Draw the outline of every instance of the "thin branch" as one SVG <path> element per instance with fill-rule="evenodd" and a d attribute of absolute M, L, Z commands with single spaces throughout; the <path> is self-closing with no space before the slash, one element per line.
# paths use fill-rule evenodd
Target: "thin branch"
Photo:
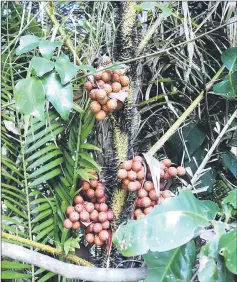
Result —
<path fill-rule="evenodd" d="M 237 109 L 232 115 L 226 124 L 223 128 L 219 135 L 206 155 L 202 162 L 198 168 L 191 181 L 191 182 L 193 186 L 198 179 L 199 179 L 200 175 L 205 167 L 207 163 L 211 157 L 215 149 L 218 145 L 220 142 L 222 138 L 233 121 L 236 118 L 237 114 Z"/>
<path fill-rule="evenodd" d="M 199 95 L 192 103 L 187 109 L 170 128 L 156 143 L 152 146 L 148 152 L 149 153 L 152 155 L 154 155 L 165 143 L 177 130 L 184 121 L 189 117 L 192 112 L 198 105 L 201 101 L 204 95 L 204 92 L 206 91 L 202 91 Z M 207 83 L 206 90 L 209 90 L 212 86 L 216 80 L 218 78 L 225 68 L 226 67 L 222 66 L 208 84 Z"/>
<path fill-rule="evenodd" d="M 2 255 L 21 262 L 32 264 L 36 266 L 58 274 L 69 279 L 79 279 L 88 281 L 107 282 L 126 282 L 137 281 L 145 279 L 147 275 L 147 271 L 146 268 L 115 269 L 77 266 L 72 264 L 62 262 L 50 257 L 10 243 L 2 242 Z"/>
<path fill-rule="evenodd" d="M 65 253 L 50 246 L 49 246 L 36 242 L 26 239 L 10 234 L 3 232 L 2 231 L 1 237 L 15 242 L 21 243 L 25 245 L 35 247 L 33 248 L 39 249 L 43 251 L 47 252 L 51 254 L 60 256 L 72 261 L 80 265 L 85 266 L 94 266 L 91 263 L 83 259 L 71 254 L 67 255 Z"/>

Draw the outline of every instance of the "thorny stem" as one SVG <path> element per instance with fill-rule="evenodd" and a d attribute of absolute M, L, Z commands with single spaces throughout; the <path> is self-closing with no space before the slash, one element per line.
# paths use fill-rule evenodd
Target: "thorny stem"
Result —
<path fill-rule="evenodd" d="M 45 245 L 31 240 L 26 239 L 10 234 L 3 232 L 2 231 L 1 237 L 12 241 L 21 243 L 25 245 L 33 247 L 44 251 L 49 253 L 63 257 L 76 263 L 83 266 L 92 266 L 94 265 L 85 260 L 74 255 L 68 254 L 67 256 L 65 253 L 50 246 Z"/>
<path fill-rule="evenodd" d="M 154 155 L 165 143 L 177 130 L 184 121 L 189 117 L 192 112 L 198 105 L 201 101 L 204 96 L 205 91 L 203 90 L 199 95 L 192 103 L 187 109 L 170 128 L 156 143 L 152 146 L 148 152 L 149 154 Z M 225 66 L 222 66 L 211 80 L 206 86 L 206 90 L 209 90 L 212 86 L 213 84 L 223 71 L 225 68 Z"/>

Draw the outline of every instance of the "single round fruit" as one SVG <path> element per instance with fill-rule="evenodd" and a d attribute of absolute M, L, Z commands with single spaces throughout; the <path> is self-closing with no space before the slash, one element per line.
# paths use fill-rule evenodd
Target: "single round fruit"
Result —
<path fill-rule="evenodd" d="M 94 209 L 90 214 L 90 220 L 95 221 L 99 220 L 98 219 L 98 211 Z"/>
<path fill-rule="evenodd" d="M 106 97 L 107 97 L 106 91 L 103 89 L 99 89 L 96 93 L 96 98 L 97 100 L 104 99 Z"/>
<path fill-rule="evenodd" d="M 82 187 L 83 191 L 88 191 L 90 187 L 90 184 L 87 182 L 82 182 Z"/>
<path fill-rule="evenodd" d="M 100 89 L 104 88 L 105 83 L 104 82 L 103 80 L 99 80 L 98 79 L 97 84 L 99 88 Z"/>
<path fill-rule="evenodd" d="M 108 210 L 107 213 L 108 220 L 112 220 L 114 218 L 114 214 L 112 210 Z"/>
<path fill-rule="evenodd" d="M 109 229 L 110 225 L 109 221 L 108 220 L 106 221 L 101 224 L 103 229 Z"/>
<path fill-rule="evenodd" d="M 127 176 L 130 181 L 131 181 L 135 180 L 137 176 L 136 172 L 135 172 L 131 170 L 130 172 L 129 170 Z"/>
<path fill-rule="evenodd" d="M 94 190 L 90 188 L 86 193 L 86 196 L 89 198 L 93 198 L 95 195 L 95 191 Z"/>
<path fill-rule="evenodd" d="M 91 112 L 95 113 L 99 113 L 101 109 L 101 105 L 96 101 L 92 101 L 94 102 L 91 102 L 90 106 Z"/>
<path fill-rule="evenodd" d="M 98 181 L 95 179 L 91 179 L 90 181 L 90 185 L 93 189 L 94 188 L 98 185 Z"/>
<path fill-rule="evenodd" d="M 152 181 L 146 181 L 144 184 L 143 188 L 148 192 L 149 192 L 154 189 L 154 185 Z"/>
<path fill-rule="evenodd" d="M 88 243 L 93 243 L 94 241 L 94 235 L 92 233 L 88 233 L 86 236 L 86 239 Z"/>
<path fill-rule="evenodd" d="M 132 164 L 132 170 L 136 172 L 139 172 L 142 168 L 142 163 L 140 162 L 134 161 Z"/>
<path fill-rule="evenodd" d="M 74 211 L 74 207 L 72 206 L 68 206 L 66 210 L 66 214 L 68 215 L 72 213 Z"/>
<path fill-rule="evenodd" d="M 83 198 L 79 195 L 77 195 L 74 199 L 74 203 L 77 204 L 82 204 L 84 202 Z"/>
<path fill-rule="evenodd" d="M 127 76 L 123 75 L 121 76 L 120 77 L 120 82 L 123 87 L 130 85 L 129 84 L 129 78 Z"/>
<path fill-rule="evenodd" d="M 152 212 L 153 208 L 152 206 L 145 208 L 144 211 L 145 215 L 146 215 Z"/>
<path fill-rule="evenodd" d="M 88 213 L 91 213 L 94 209 L 94 204 L 89 202 L 88 201 L 85 205 L 85 208 Z"/>
<path fill-rule="evenodd" d="M 69 216 L 69 218 L 71 222 L 75 222 L 79 220 L 80 216 L 79 217 L 79 213 L 74 211 L 75 212 L 72 212 Z"/>
<path fill-rule="evenodd" d="M 128 174 L 127 170 L 123 169 L 119 169 L 117 175 L 119 179 L 126 179 L 128 175 Z"/>
<path fill-rule="evenodd" d="M 151 190 L 149 193 L 149 196 L 152 201 L 157 201 L 159 197 L 157 196 L 159 195 L 157 195 L 155 190 Z"/>
<path fill-rule="evenodd" d="M 85 87 L 87 91 L 91 91 L 93 88 L 93 84 L 89 81 L 88 80 L 85 84 Z"/>
<path fill-rule="evenodd" d="M 170 177 L 169 173 L 167 172 L 166 171 L 163 177 L 164 180 L 168 180 Z"/>
<path fill-rule="evenodd" d="M 136 218 L 140 216 L 139 215 L 143 214 L 142 210 L 141 209 L 137 209 L 134 211 L 134 215 Z"/>
<path fill-rule="evenodd" d="M 96 189 L 101 189 L 105 190 L 105 189 L 102 183 L 98 183 Z"/>
<path fill-rule="evenodd" d="M 143 180 L 145 176 L 145 174 L 143 170 L 139 170 L 141 171 L 137 172 L 137 179 L 139 180 Z"/>
<path fill-rule="evenodd" d="M 180 176 L 184 176 L 186 173 L 186 171 L 184 167 L 180 166 L 178 167 L 177 168 L 177 175 Z"/>
<path fill-rule="evenodd" d="M 101 79 L 105 82 L 109 82 L 111 79 L 111 75 L 107 72 L 103 72 Z"/>
<path fill-rule="evenodd" d="M 111 78 L 112 82 L 119 82 L 120 80 L 120 75 L 119 75 L 115 73 L 114 74 L 113 73 Z"/>
<path fill-rule="evenodd" d="M 80 229 L 80 222 L 78 221 L 76 222 L 74 222 L 72 226 L 72 229 L 76 230 Z"/>
<path fill-rule="evenodd" d="M 151 204 L 151 199 L 149 197 L 145 197 L 141 199 L 141 206 L 145 208 L 150 206 Z"/>
<path fill-rule="evenodd" d="M 99 207 L 99 210 L 102 212 L 107 212 L 108 210 L 108 205 L 104 203 L 101 203 Z"/>
<path fill-rule="evenodd" d="M 107 212 L 100 212 L 98 215 L 98 221 L 101 222 L 101 223 L 106 221 L 107 220 L 108 220 Z"/>
<path fill-rule="evenodd" d="M 122 180 L 122 183 L 127 186 L 130 182 L 130 180 L 126 178 Z"/>
<path fill-rule="evenodd" d="M 175 177 L 177 174 L 177 169 L 174 167 L 169 167 L 168 169 L 168 173 L 171 177 Z"/>
<path fill-rule="evenodd" d="M 106 104 L 109 111 L 114 111 L 116 109 L 117 105 L 117 101 L 115 99 L 111 99 L 106 103 L 108 104 Z"/>
<path fill-rule="evenodd" d="M 176 196 L 171 192 L 172 191 L 166 190 L 162 192 L 162 196 L 164 199 Z"/>
<path fill-rule="evenodd" d="M 97 80 L 100 80 L 102 77 L 103 72 L 102 71 L 98 71 L 95 76 L 96 81 Z"/>
<path fill-rule="evenodd" d="M 121 168 L 128 170 L 127 171 L 131 170 L 133 161 L 131 160 L 126 160 L 128 161 L 124 161 L 121 166 Z"/>
<path fill-rule="evenodd" d="M 103 245 L 104 243 L 104 241 L 100 240 L 100 239 L 97 235 L 94 239 L 94 242 L 97 247 L 98 245 L 98 247 Z"/>
<path fill-rule="evenodd" d="M 89 213 L 87 211 L 83 210 L 80 214 L 80 220 L 84 222 L 86 222 L 89 218 Z"/>
<path fill-rule="evenodd" d="M 148 196 L 148 192 L 144 189 L 140 189 L 138 192 L 138 196 L 141 198 L 147 197 Z"/>
<path fill-rule="evenodd" d="M 69 229 L 72 228 L 73 223 L 69 220 L 71 219 L 65 219 L 64 222 L 64 224 L 63 224 L 65 228 Z"/>
<path fill-rule="evenodd" d="M 105 119 L 106 115 L 106 113 L 102 110 L 100 110 L 95 116 L 96 120 L 99 120 L 100 121 Z"/>
<path fill-rule="evenodd" d="M 128 184 L 128 190 L 132 192 L 138 191 L 137 190 L 137 183 L 132 181 Z"/>
<path fill-rule="evenodd" d="M 120 75 L 119 76 L 123 74 L 122 70 L 120 69 L 116 69 L 118 70 L 114 70 L 113 73 L 114 74 Z"/>
<path fill-rule="evenodd" d="M 137 180 L 136 179 L 135 183 L 137 187 L 137 192 L 140 188 L 141 190 L 141 183 Z"/>
<path fill-rule="evenodd" d="M 89 96 L 92 100 L 96 100 L 96 93 L 98 89 L 93 89 L 89 92 Z"/>
<path fill-rule="evenodd" d="M 93 232 L 98 233 L 102 230 L 102 226 L 101 223 L 95 223 L 93 227 Z"/>
<path fill-rule="evenodd" d="M 101 198 L 104 197 L 105 193 L 104 189 L 96 189 L 95 191 L 95 195 L 97 198 Z"/>
<path fill-rule="evenodd" d="M 172 163 L 170 159 L 163 159 L 162 162 L 166 167 L 170 167 Z"/>
<path fill-rule="evenodd" d="M 103 99 L 99 99 L 98 101 L 100 104 L 101 105 L 106 105 L 108 101 L 108 97 L 107 96 Z M 102 108 L 103 110 L 103 107 Z"/>
<path fill-rule="evenodd" d="M 76 206 L 74 207 L 76 212 L 81 213 L 79 212 L 83 211 L 84 207 L 83 204 L 76 204 L 78 205 L 74 205 Z"/>
<path fill-rule="evenodd" d="M 109 95 L 112 91 L 112 86 L 110 84 L 106 83 L 104 86 L 104 90 L 105 90 L 107 95 Z"/>
<path fill-rule="evenodd" d="M 104 203 L 106 200 L 106 196 L 103 197 L 97 199 L 98 204 L 99 203 Z"/>
<path fill-rule="evenodd" d="M 98 237 L 99 235 L 100 240 L 104 241 L 108 240 L 109 236 L 109 234 L 107 230 L 103 230 L 99 233 Z"/>
<path fill-rule="evenodd" d="M 138 162 L 143 163 L 143 158 L 140 156 L 136 156 L 133 158 L 133 162 Z"/>
<path fill-rule="evenodd" d="M 121 89 L 121 84 L 118 82 L 113 82 L 112 84 L 112 88 L 113 92 L 119 92 Z"/>

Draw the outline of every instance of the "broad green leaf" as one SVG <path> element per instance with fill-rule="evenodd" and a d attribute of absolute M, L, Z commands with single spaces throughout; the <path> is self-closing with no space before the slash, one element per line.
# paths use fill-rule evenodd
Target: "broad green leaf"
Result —
<path fill-rule="evenodd" d="M 56 41 L 52 42 L 47 40 L 42 40 L 39 45 L 39 50 L 42 56 L 47 59 L 50 60 L 52 57 L 54 51 L 57 47 L 61 47 L 63 43 L 60 41 Z"/>
<path fill-rule="evenodd" d="M 2 261 L 1 263 L 1 267 L 4 269 L 22 269 L 31 268 L 31 265 L 27 264 L 20 263 L 12 261 Z"/>
<path fill-rule="evenodd" d="M 59 75 L 60 75 L 61 81 L 62 85 L 66 84 L 77 74 L 78 70 L 78 66 L 77 66 L 70 62 L 69 58 L 65 55 L 62 55 L 56 59 L 55 68 Z"/>
<path fill-rule="evenodd" d="M 32 35 L 24 35 L 26 36 L 21 36 L 20 40 L 20 44 L 17 48 L 16 51 L 16 55 L 20 55 L 38 47 L 39 44 L 41 40 L 39 37 Z"/>
<path fill-rule="evenodd" d="M 144 255 L 144 259 L 147 265 L 148 275 L 145 281 L 148 282 L 166 282 L 175 281 L 190 282 L 193 274 L 192 270 L 195 264 L 196 256 L 196 250 L 195 245 L 193 241 L 192 241 L 178 248 L 165 252 L 153 252 L 149 251 L 148 253 Z"/>
<path fill-rule="evenodd" d="M 237 70 L 237 47 L 231 47 L 233 48 L 229 48 L 222 53 L 221 57 L 222 61 L 228 70 L 233 71 Z"/>
<path fill-rule="evenodd" d="M 53 225 L 51 225 L 49 226 L 39 233 L 37 233 L 37 235 L 34 240 L 34 241 L 38 242 L 39 241 L 46 236 L 50 234 L 50 233 L 53 229 L 54 228 Z"/>
<path fill-rule="evenodd" d="M 42 230 L 43 230 L 47 227 L 53 225 L 54 221 L 53 223 L 53 218 L 49 218 L 49 219 L 45 221 L 38 225 L 36 225 L 36 226 L 32 231 L 33 233 L 37 233 Z"/>
<path fill-rule="evenodd" d="M 237 229 L 234 229 L 226 234 L 222 235 L 219 242 L 219 253 L 224 256 L 225 264 L 228 270 L 236 275 L 237 275 Z"/>
<path fill-rule="evenodd" d="M 162 205 L 156 206 L 150 214 L 140 218 L 137 220 L 130 220 L 125 224 L 120 225 L 115 234 L 113 240 L 119 251 L 125 256 L 141 255 L 147 253 L 149 250 L 161 252 L 168 251 L 179 247 L 185 244 L 197 236 L 197 231 L 210 225 L 210 221 L 215 218 L 218 207 L 215 203 L 206 205 L 205 203 L 196 199 L 192 192 L 187 190 L 188 191 L 181 191 L 178 197 L 166 199 Z"/>
<path fill-rule="evenodd" d="M 96 162 L 90 155 L 91 154 L 87 153 L 83 152 L 84 153 L 79 153 L 79 156 L 83 159 L 87 161 L 93 165 L 93 166 L 97 168 L 97 170 L 100 170 L 101 168 Z"/>
<path fill-rule="evenodd" d="M 160 3 L 157 5 L 162 11 L 163 18 L 164 16 L 165 18 L 171 15 L 172 13 L 172 9 L 170 9 L 168 4 L 164 4 Z"/>
<path fill-rule="evenodd" d="M 233 153 L 229 151 L 230 152 L 227 152 L 221 153 L 221 157 L 223 165 L 230 170 L 232 174 L 236 177 L 237 177 L 237 158 Z"/>
<path fill-rule="evenodd" d="M 94 145 L 87 143 L 83 144 L 79 147 L 83 149 L 94 150 L 100 150 L 98 151 L 102 150 L 98 147 Z"/>
<path fill-rule="evenodd" d="M 31 275 L 29 274 L 20 273 L 16 272 L 5 271 L 1 272 L 1 278 L 4 279 L 16 279 L 31 278 Z"/>
<path fill-rule="evenodd" d="M 233 72 L 235 73 L 231 73 L 224 78 L 224 80 L 214 85 L 213 90 L 216 94 L 218 94 L 225 95 L 228 99 L 228 97 L 233 98 L 235 98 L 237 95 L 237 71 Z"/>
<path fill-rule="evenodd" d="M 20 113 L 27 115 L 32 115 L 36 117 L 41 120 L 45 119 L 44 118 L 45 95 L 45 92 L 42 83 L 40 79 L 33 77 L 29 77 L 31 78 L 22 79 L 16 84 L 15 89 L 15 102 L 18 109 Z"/>
<path fill-rule="evenodd" d="M 38 280 L 36 281 L 40 282 L 44 282 L 50 280 L 48 279 L 52 279 L 50 278 L 58 274 L 51 272 L 47 272 L 47 274 L 46 274 Z"/>
<path fill-rule="evenodd" d="M 222 204 L 228 204 L 232 205 L 234 209 L 237 209 L 237 188 L 235 188 L 235 189 L 230 192 L 229 192 L 228 196 L 223 199 Z"/>
<path fill-rule="evenodd" d="M 31 186 L 29 187 L 35 186 L 43 182 L 47 182 L 46 181 L 53 178 L 62 173 L 61 169 L 57 168 L 49 172 L 38 178 L 28 185 Z"/>
<path fill-rule="evenodd" d="M 89 65 L 80 65 L 79 67 L 78 65 L 78 70 L 88 70 L 92 73 L 91 74 L 95 75 L 96 73 L 96 69 Z"/>
<path fill-rule="evenodd" d="M 73 104 L 73 93 L 72 86 L 70 83 L 64 86 L 61 83 L 59 77 L 56 73 L 52 73 L 43 77 L 43 83 L 45 91 L 46 96 L 53 105 L 57 111 L 61 116 L 64 120 L 68 120 L 69 114 Z"/>
<path fill-rule="evenodd" d="M 47 59 L 39 57 L 33 57 L 31 61 L 31 65 L 36 72 L 37 76 L 41 77 L 42 76 L 47 73 L 53 70 L 55 64 Z"/>
<path fill-rule="evenodd" d="M 77 170 L 78 175 L 82 178 L 89 182 L 90 178 L 91 179 L 90 175 L 91 176 L 88 172 L 88 170 L 80 168 L 80 169 Z"/>

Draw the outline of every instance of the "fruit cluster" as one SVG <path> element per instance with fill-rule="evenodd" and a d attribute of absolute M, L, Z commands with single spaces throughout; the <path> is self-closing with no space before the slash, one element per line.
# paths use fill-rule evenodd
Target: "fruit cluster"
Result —
<path fill-rule="evenodd" d="M 98 71 L 96 75 L 85 83 L 85 88 L 89 93 L 89 97 L 93 100 L 90 105 L 90 110 L 94 113 L 97 120 L 104 120 L 107 114 L 108 113 L 117 110 L 121 109 L 123 103 L 119 99 L 119 95 L 117 100 L 114 96 L 110 94 L 119 94 L 120 91 L 124 91 L 128 92 L 129 88 L 129 78 L 125 74 L 124 69 L 118 69 L 116 70 L 108 70 Z"/>
<path fill-rule="evenodd" d="M 135 203 L 135 209 L 134 214 L 135 218 L 149 214 L 153 209 L 155 205 L 160 204 L 167 198 L 174 196 L 175 195 L 168 190 L 163 191 L 165 188 L 165 180 L 177 176 L 181 176 L 185 175 L 185 169 L 180 166 L 176 168 L 171 166 L 172 162 L 168 159 L 165 159 L 160 162 L 160 186 L 161 194 L 159 197 L 156 193 L 151 174 L 149 167 L 147 167 L 147 171 L 145 173 L 145 164 L 142 157 L 137 156 L 130 160 L 126 161 L 122 163 L 121 168 L 118 172 L 118 177 L 122 182 L 122 190 L 128 190 L 132 192 L 137 192 L 138 197 Z"/>
<path fill-rule="evenodd" d="M 82 227 L 86 228 L 86 239 L 88 243 L 94 243 L 98 246 L 102 246 L 109 237 L 110 221 L 113 219 L 114 215 L 112 210 L 109 210 L 108 205 L 104 202 L 106 201 L 105 190 L 104 186 L 98 182 L 98 179 L 90 179 L 89 182 L 82 180 L 82 195 L 75 196 L 74 201 L 75 206 L 70 206 L 66 208 L 66 213 L 68 217 L 64 222 L 64 228 L 72 228 L 76 230 Z"/>

